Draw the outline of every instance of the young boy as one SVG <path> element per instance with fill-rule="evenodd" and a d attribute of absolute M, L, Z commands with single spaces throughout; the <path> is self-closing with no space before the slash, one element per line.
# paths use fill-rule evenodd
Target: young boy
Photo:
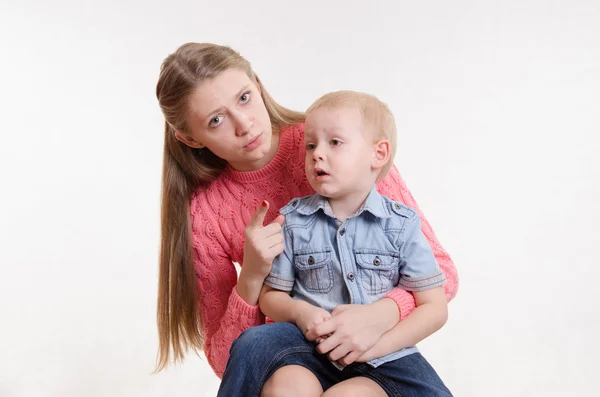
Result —
<path fill-rule="evenodd" d="M 415 344 L 440 329 L 447 319 L 447 304 L 443 289 L 445 278 L 421 229 L 419 215 L 413 210 L 378 193 L 376 183 L 385 177 L 393 163 L 396 147 L 396 130 L 393 116 L 386 105 L 371 95 L 348 91 L 325 94 L 308 109 L 304 128 L 306 151 L 305 172 L 316 194 L 294 199 L 279 211 L 286 216 L 282 231 L 284 235 L 284 252 L 275 259 L 260 296 L 259 305 L 264 314 L 274 321 L 295 323 L 305 336 L 316 325 L 330 318 L 332 309 L 341 304 L 367 304 L 377 301 L 398 285 L 413 292 L 417 306 L 412 313 L 381 338 L 380 342 L 357 359 L 357 363 L 366 361 L 381 378 L 387 378 L 387 385 L 373 377 L 388 393 L 408 388 L 415 393 L 415 387 L 394 374 L 415 363 L 406 361 L 406 357 L 423 360 L 422 379 L 413 379 L 414 383 L 433 382 L 437 391 L 417 395 L 451 395 L 431 367 L 429 372 L 424 369 L 428 365 L 417 350 Z M 326 370 L 348 372 L 339 362 L 332 362 Z M 322 343 L 328 336 L 323 334 L 316 342 Z"/>

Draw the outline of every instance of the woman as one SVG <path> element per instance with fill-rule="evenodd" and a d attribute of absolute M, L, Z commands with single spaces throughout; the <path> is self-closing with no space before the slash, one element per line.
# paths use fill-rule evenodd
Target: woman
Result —
<path fill-rule="evenodd" d="M 205 351 L 209 363 L 217 375 L 222 378 L 226 364 L 237 373 L 238 377 L 224 377 L 222 388 L 227 388 L 230 382 L 239 382 L 241 368 L 237 360 L 250 352 L 254 355 L 253 372 L 245 374 L 243 387 L 250 385 L 268 396 L 291 379 L 306 385 L 317 381 L 311 372 L 297 365 L 274 363 L 278 351 L 286 351 L 285 340 L 256 337 L 261 327 L 256 328 L 251 338 L 238 338 L 244 331 L 265 321 L 257 305 L 259 293 L 272 261 L 283 249 L 280 230 L 282 218 L 277 211 L 292 198 L 314 193 L 304 176 L 304 148 L 302 142 L 304 114 L 284 108 L 272 99 L 246 60 L 230 48 L 211 44 L 187 43 L 164 60 L 157 86 L 157 98 L 165 118 L 158 315 L 160 346 L 158 369 L 164 368 L 173 350 L 175 360 L 181 360 L 188 348 Z M 339 345 L 335 348 L 350 362 L 377 343 L 380 337 L 415 308 L 414 297 L 398 287 L 385 298 L 371 305 L 345 305 L 335 312 L 326 326 Z M 458 284 L 455 268 L 394 167 L 387 178 L 377 185 L 380 192 L 417 210 L 422 218 L 422 228 L 448 281 L 444 287 L 448 301 L 455 296 Z M 269 354 L 255 355 L 261 349 L 269 346 Z M 233 262 L 242 264 L 239 278 Z M 228 364 L 230 349 L 233 356 Z M 230 348 L 237 338 L 235 349 Z"/>

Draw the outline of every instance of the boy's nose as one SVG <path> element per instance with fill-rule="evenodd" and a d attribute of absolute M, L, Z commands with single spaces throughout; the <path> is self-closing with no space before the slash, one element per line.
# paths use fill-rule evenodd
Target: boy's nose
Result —
<path fill-rule="evenodd" d="M 313 160 L 315 161 L 319 160 L 323 160 L 323 152 L 320 148 L 320 146 L 318 146 L 314 149 L 313 154 Z"/>

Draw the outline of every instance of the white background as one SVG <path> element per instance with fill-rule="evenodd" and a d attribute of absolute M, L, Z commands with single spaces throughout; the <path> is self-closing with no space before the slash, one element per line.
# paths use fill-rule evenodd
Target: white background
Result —
<path fill-rule="evenodd" d="M 398 167 L 460 272 L 460 287 L 446 326 L 420 346 L 456 396 L 596 396 L 600 326 L 599 271 L 600 217 L 600 1 L 298 1 L 67 1 L 3 1 L 0 7 L 0 184 L 0 396 L 214 396 L 219 382 L 203 359 L 192 355 L 181 365 L 152 376 L 157 344 L 155 321 L 161 158 L 163 137 L 162 120 L 154 92 L 161 60 L 188 40 L 229 44 L 248 58 L 274 97 L 288 107 L 303 110 L 321 94 L 334 89 L 364 90 L 377 95 L 393 108 L 399 127 Z"/>

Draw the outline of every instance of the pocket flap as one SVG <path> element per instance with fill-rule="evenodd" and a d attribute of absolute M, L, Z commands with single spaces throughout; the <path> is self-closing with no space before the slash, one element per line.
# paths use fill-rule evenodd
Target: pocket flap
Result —
<path fill-rule="evenodd" d="M 331 259 L 331 255 L 330 250 L 326 249 L 328 250 L 312 251 L 309 252 L 305 251 L 295 253 L 295 262 L 298 267 L 303 269 L 307 269 L 318 268 L 323 266 L 328 263 Z"/>
<path fill-rule="evenodd" d="M 399 265 L 399 254 L 392 252 L 373 250 L 355 250 L 356 261 L 358 265 L 364 268 L 376 270 L 379 269 L 389 269 Z"/>

